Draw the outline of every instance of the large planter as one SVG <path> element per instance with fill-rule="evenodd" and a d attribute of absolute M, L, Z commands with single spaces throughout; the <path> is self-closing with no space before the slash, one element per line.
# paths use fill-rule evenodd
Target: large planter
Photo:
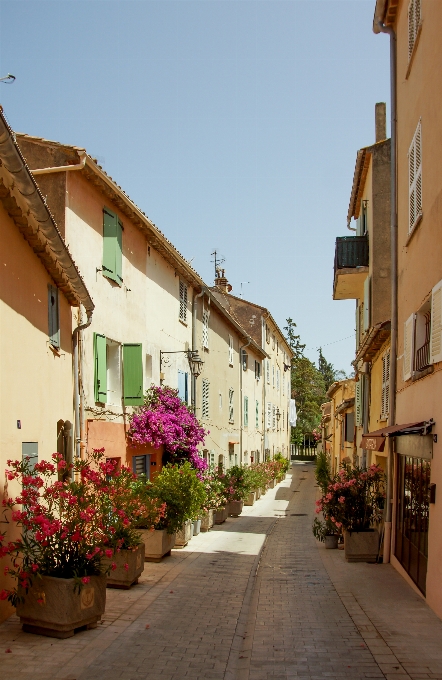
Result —
<path fill-rule="evenodd" d="M 366 562 L 373 563 L 377 560 L 379 549 L 379 533 L 377 529 L 359 532 L 351 532 L 345 531 L 344 538 L 344 552 L 347 562 Z"/>
<path fill-rule="evenodd" d="M 197 536 L 200 532 L 201 528 L 201 523 L 202 523 L 201 519 L 199 519 L 193 521 L 193 536 Z"/>
<path fill-rule="evenodd" d="M 261 490 L 260 488 L 256 488 L 254 493 L 255 493 L 256 500 L 258 500 L 260 498 L 261 494 Z"/>
<path fill-rule="evenodd" d="M 239 517 L 243 509 L 244 503 L 243 501 L 235 500 L 229 502 L 227 507 L 228 513 L 229 516 L 234 517 Z"/>
<path fill-rule="evenodd" d="M 17 606 L 17 614 L 25 632 L 38 634 L 58 638 L 67 638 L 73 636 L 76 630 L 96 628 L 105 610 L 106 594 L 106 575 L 90 576 L 90 582 L 79 591 L 74 589 L 75 580 L 46 576 L 35 578 L 32 586 L 24 596 L 24 602 Z"/>
<path fill-rule="evenodd" d="M 253 490 L 253 492 L 249 492 L 249 493 L 244 502 L 244 505 L 249 506 L 253 506 L 255 502 L 256 498 L 256 494 Z"/>
<path fill-rule="evenodd" d="M 171 550 L 175 544 L 175 534 L 168 534 L 166 529 L 152 531 L 148 530 L 140 530 L 141 538 L 145 546 L 145 561 L 156 562 L 160 562 L 162 557 L 171 554 Z"/>
<path fill-rule="evenodd" d="M 327 549 L 337 549 L 338 547 L 338 536 L 336 535 L 326 535 L 324 541 L 326 550 Z"/>
<path fill-rule="evenodd" d="M 202 532 L 206 532 L 210 530 L 213 526 L 214 522 L 214 511 L 215 510 L 211 509 L 209 511 L 202 516 L 201 523 L 201 530 Z"/>
<path fill-rule="evenodd" d="M 275 479 L 272 479 L 269 483 L 269 488 L 273 489 L 275 486 Z"/>
<path fill-rule="evenodd" d="M 260 490 L 260 496 L 264 496 L 265 495 L 267 491 L 267 487 L 261 487 Z"/>
<path fill-rule="evenodd" d="M 228 512 L 227 507 L 225 508 L 220 508 L 215 512 L 215 516 L 214 519 L 215 524 L 221 524 L 226 521 L 226 520 L 228 516 Z"/>
<path fill-rule="evenodd" d="M 108 568 L 113 561 L 117 565 L 116 569 L 110 571 L 107 580 L 107 587 L 116 588 L 127 589 L 138 582 L 138 579 L 144 569 L 145 553 L 145 545 L 143 541 L 134 551 L 128 550 L 123 550 L 115 553 L 112 559 L 106 558 L 102 560 L 104 568 Z"/>
<path fill-rule="evenodd" d="M 192 520 L 187 520 L 182 526 L 181 530 L 176 533 L 175 548 L 181 548 L 185 547 L 192 537 Z"/>

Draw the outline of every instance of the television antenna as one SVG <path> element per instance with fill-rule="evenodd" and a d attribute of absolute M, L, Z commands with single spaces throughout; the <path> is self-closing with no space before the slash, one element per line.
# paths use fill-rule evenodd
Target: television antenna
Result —
<path fill-rule="evenodd" d="M 250 284 L 250 282 L 248 281 L 242 281 L 244 282 L 240 282 L 240 298 L 242 298 L 242 288 L 243 284 Z"/>
<path fill-rule="evenodd" d="M 225 258 L 221 256 L 220 256 L 219 252 L 215 249 L 211 254 L 215 259 L 210 261 L 214 263 L 215 274 L 215 278 L 219 277 L 218 276 L 218 270 L 221 264 L 225 263 Z"/>

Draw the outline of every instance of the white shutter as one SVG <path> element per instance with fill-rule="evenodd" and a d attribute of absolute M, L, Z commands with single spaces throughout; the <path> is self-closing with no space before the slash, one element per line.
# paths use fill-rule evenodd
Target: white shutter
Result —
<path fill-rule="evenodd" d="M 274 430 L 276 427 L 276 405 L 272 405 L 272 426 Z"/>
<path fill-rule="evenodd" d="M 364 282 L 364 290 L 363 313 L 363 327 L 364 333 L 367 332 L 370 327 L 371 321 L 371 316 L 370 312 L 371 308 L 371 302 L 370 298 L 371 288 L 371 277 L 367 277 Z"/>
<path fill-rule="evenodd" d="M 202 319 L 202 347 L 208 349 L 209 345 L 209 336 L 208 332 L 209 326 L 209 311 L 207 310 L 203 310 Z"/>
<path fill-rule="evenodd" d="M 229 365 L 233 366 L 233 354 L 234 356 L 233 349 L 233 338 L 230 334 L 229 336 Z"/>
<path fill-rule="evenodd" d="M 434 363 L 442 361 L 442 280 L 432 289 L 431 310 L 431 324 L 430 347 L 430 363 Z"/>
<path fill-rule="evenodd" d="M 209 381 L 203 378 L 202 385 L 202 418 L 209 418 Z"/>
<path fill-rule="evenodd" d="M 271 428 L 272 420 L 272 406 L 271 402 L 268 402 L 267 405 L 267 428 L 269 429 Z"/>
<path fill-rule="evenodd" d="M 179 300 L 180 304 L 179 311 L 179 316 L 180 320 L 186 322 L 187 318 L 187 285 L 181 279 L 179 282 Z"/>
<path fill-rule="evenodd" d="M 279 369 L 277 369 L 276 374 L 276 383 L 277 391 L 281 390 L 280 389 L 280 373 Z"/>
<path fill-rule="evenodd" d="M 421 0 L 410 0 L 408 8 L 408 57 L 410 61 L 412 55 L 418 32 L 421 21 Z"/>
<path fill-rule="evenodd" d="M 409 380 L 412 375 L 414 364 L 414 344 L 415 314 L 412 314 L 407 320 L 404 325 L 404 341 L 403 364 L 403 377 L 404 381 Z"/>
<path fill-rule="evenodd" d="M 233 389 L 229 389 L 229 422 L 232 423 L 234 422 L 234 408 L 233 403 L 234 395 L 234 391 Z"/>
<path fill-rule="evenodd" d="M 268 358 L 266 361 L 266 378 L 267 384 L 270 384 L 270 361 Z"/>
<path fill-rule="evenodd" d="M 386 420 L 389 414 L 390 380 L 390 349 L 382 356 L 382 384 L 381 407 L 381 419 Z"/>
<path fill-rule="evenodd" d="M 356 426 L 362 426 L 362 383 L 361 379 L 355 383 L 355 414 Z"/>
<path fill-rule="evenodd" d="M 409 234 L 411 233 L 422 214 L 422 140 L 421 121 L 419 120 L 412 142 L 410 146 L 408 155 L 409 169 Z"/>

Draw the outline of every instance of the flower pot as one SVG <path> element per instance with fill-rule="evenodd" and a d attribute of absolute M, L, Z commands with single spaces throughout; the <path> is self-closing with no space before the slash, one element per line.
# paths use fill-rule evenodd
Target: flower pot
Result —
<path fill-rule="evenodd" d="M 175 548 L 181 548 L 185 547 L 192 537 L 193 524 L 191 520 L 187 520 L 182 526 L 181 530 L 176 533 Z"/>
<path fill-rule="evenodd" d="M 377 559 L 379 548 L 379 533 L 377 529 L 358 532 L 351 532 L 345 531 L 344 548 L 344 552 L 347 562 L 365 562 L 374 563 Z"/>
<path fill-rule="evenodd" d="M 269 488 L 273 489 L 275 486 L 275 479 L 272 479 L 269 483 Z"/>
<path fill-rule="evenodd" d="M 21 592 L 25 601 L 17 606 L 17 613 L 25 632 L 33 633 L 58 638 L 67 638 L 73 636 L 75 631 L 81 628 L 96 628 L 105 609 L 106 595 L 106 575 L 90 576 L 90 582 L 83 586 L 80 592 L 74 589 L 75 580 L 46 576 L 35 578 L 32 586 L 27 593 Z"/>
<path fill-rule="evenodd" d="M 219 508 L 215 513 L 215 519 L 214 517 L 215 524 L 221 524 L 226 520 L 228 516 L 228 512 L 227 508 Z"/>
<path fill-rule="evenodd" d="M 233 500 L 234 501 L 229 501 L 227 508 L 228 512 L 228 515 L 232 517 L 239 517 L 242 511 L 244 503 L 243 501 Z"/>
<path fill-rule="evenodd" d="M 264 496 L 265 495 L 267 491 L 267 487 L 263 487 L 261 488 L 260 489 L 260 496 Z"/>
<path fill-rule="evenodd" d="M 168 534 L 166 529 L 152 531 L 144 529 L 145 530 L 140 530 L 141 538 L 145 546 L 145 561 L 160 562 L 163 556 L 170 555 L 171 551 L 175 544 L 175 534 Z"/>
<path fill-rule="evenodd" d="M 328 549 L 337 549 L 338 547 L 338 536 L 336 535 L 326 535 L 325 538 L 325 548 Z"/>
<path fill-rule="evenodd" d="M 193 521 L 193 536 L 197 536 L 200 532 L 201 528 L 201 524 L 202 520 L 200 519 Z"/>
<path fill-rule="evenodd" d="M 244 505 L 249 506 L 253 506 L 255 502 L 256 498 L 256 494 L 253 490 L 251 493 L 250 491 L 244 502 Z"/>
<path fill-rule="evenodd" d="M 260 498 L 261 494 L 261 490 L 262 489 L 258 488 L 256 489 L 255 490 L 255 495 L 257 501 Z"/>
<path fill-rule="evenodd" d="M 107 587 L 114 588 L 128 589 L 133 585 L 138 583 L 138 579 L 144 569 L 145 553 L 145 545 L 142 541 L 135 550 L 123 550 L 116 552 L 112 558 L 104 558 L 102 561 L 103 567 L 108 568 L 113 561 L 118 567 L 110 571 L 107 577 Z"/>
<path fill-rule="evenodd" d="M 201 531 L 204 532 L 208 531 L 213 527 L 214 521 L 214 511 L 215 510 L 211 509 L 209 511 L 202 516 L 201 523 Z"/>

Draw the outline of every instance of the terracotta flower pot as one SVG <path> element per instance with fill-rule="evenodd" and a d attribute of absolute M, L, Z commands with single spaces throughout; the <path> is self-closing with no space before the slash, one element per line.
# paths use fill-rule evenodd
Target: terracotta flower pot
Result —
<path fill-rule="evenodd" d="M 185 547 L 192 537 L 192 520 L 187 520 L 182 526 L 181 530 L 176 533 L 175 547 L 180 548 Z"/>
<path fill-rule="evenodd" d="M 170 555 L 171 551 L 175 544 L 176 534 L 168 534 L 166 529 L 152 531 L 146 530 L 140 530 L 141 538 L 145 546 L 145 561 L 160 562 L 163 556 Z"/>
<path fill-rule="evenodd" d="M 24 602 L 17 606 L 17 613 L 25 632 L 33 633 L 58 638 L 65 638 L 73 636 L 75 631 L 82 628 L 96 628 L 105 610 L 106 594 L 106 575 L 91 576 L 88 584 L 83 585 L 81 591 L 75 590 L 75 580 L 46 576 L 35 578 L 32 586 L 26 594 L 23 590 Z"/>
<path fill-rule="evenodd" d="M 228 511 L 228 515 L 234 517 L 239 517 L 242 511 L 244 503 L 243 501 L 234 500 L 229 502 L 227 507 Z"/>
<path fill-rule="evenodd" d="M 117 566 L 116 570 L 111 570 L 107 578 L 107 587 L 115 588 L 128 589 L 133 585 L 138 583 L 138 579 L 144 569 L 145 553 L 145 545 L 143 541 L 134 551 L 128 550 L 117 551 L 111 559 L 106 558 L 102 560 L 104 567 L 108 568 L 113 561 Z"/>
<path fill-rule="evenodd" d="M 344 552 L 347 562 L 364 562 L 375 563 L 377 559 L 379 548 L 379 543 L 380 537 L 377 529 L 359 532 L 351 532 L 345 531 L 344 536 Z"/>
<path fill-rule="evenodd" d="M 202 532 L 206 532 L 210 530 L 213 526 L 214 522 L 214 511 L 215 510 L 211 509 L 209 511 L 202 516 L 201 523 L 201 530 Z"/>
<path fill-rule="evenodd" d="M 255 502 L 256 498 L 256 494 L 253 490 L 251 493 L 250 491 L 244 503 L 247 506 L 253 506 Z"/>
<path fill-rule="evenodd" d="M 226 521 L 226 520 L 228 516 L 228 512 L 227 508 L 219 508 L 215 513 L 215 524 L 221 524 Z"/>
<path fill-rule="evenodd" d="M 326 549 L 337 549 L 338 547 L 338 536 L 336 535 L 327 535 L 324 540 Z"/>

